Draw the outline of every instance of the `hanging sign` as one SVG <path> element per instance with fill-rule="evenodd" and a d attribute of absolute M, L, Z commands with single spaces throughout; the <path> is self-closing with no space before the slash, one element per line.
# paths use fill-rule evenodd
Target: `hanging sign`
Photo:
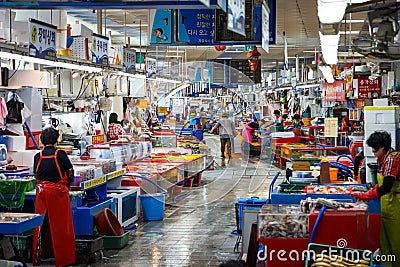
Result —
<path fill-rule="evenodd" d="M 49 60 L 56 60 L 56 33 L 57 27 L 53 25 L 30 18 L 29 21 L 30 36 L 29 47 L 29 56 Z"/>
<path fill-rule="evenodd" d="M 358 99 L 375 98 L 379 98 L 381 93 L 381 81 L 379 77 L 378 77 L 374 79 L 364 78 L 358 78 Z"/>
<path fill-rule="evenodd" d="M 178 23 L 178 42 L 185 42 L 191 44 L 205 44 L 214 43 L 215 19 L 215 10 L 209 9 L 203 9 L 199 10 L 179 10 Z"/>
<path fill-rule="evenodd" d="M 276 44 L 276 0 L 268 0 L 268 7 L 270 12 L 269 15 L 269 44 L 272 45 Z"/>
<path fill-rule="evenodd" d="M 146 77 L 149 78 L 156 78 L 157 63 L 156 59 L 151 58 L 147 57 L 146 58 Z"/>
<path fill-rule="evenodd" d="M 134 49 L 124 48 L 123 49 L 123 68 L 124 72 L 128 73 L 135 74 L 136 68 L 136 52 Z"/>
<path fill-rule="evenodd" d="M 326 101 L 345 101 L 344 81 L 342 80 L 340 81 L 335 81 L 332 83 L 323 82 L 323 100 Z"/>
<path fill-rule="evenodd" d="M 150 14 L 151 31 L 150 42 L 151 45 L 166 44 L 171 44 L 172 37 L 172 11 L 170 10 L 155 10 L 157 11 L 152 11 Z"/>
<path fill-rule="evenodd" d="M 269 53 L 269 38 L 270 34 L 269 25 L 269 12 L 270 14 L 269 8 L 265 5 L 263 3 L 262 8 L 262 47 L 266 53 Z"/>
<path fill-rule="evenodd" d="M 227 26 L 229 28 L 227 29 L 242 35 L 245 36 L 245 0 L 228 0 L 228 21 Z"/>
<path fill-rule="evenodd" d="M 96 64 L 104 65 L 108 65 L 108 42 L 109 38 L 105 36 L 100 35 L 93 33 L 92 36 L 92 46 L 91 50 L 92 56 L 92 62 Z"/>

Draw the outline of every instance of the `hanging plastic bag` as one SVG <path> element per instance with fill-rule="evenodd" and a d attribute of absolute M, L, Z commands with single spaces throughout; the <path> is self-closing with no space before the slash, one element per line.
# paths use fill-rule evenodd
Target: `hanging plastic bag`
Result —
<path fill-rule="evenodd" d="M 24 104 L 15 93 L 11 93 L 11 97 L 9 94 L 9 99 L 6 103 L 8 114 L 6 118 L 6 123 L 22 123 L 22 112 L 24 108 Z"/>

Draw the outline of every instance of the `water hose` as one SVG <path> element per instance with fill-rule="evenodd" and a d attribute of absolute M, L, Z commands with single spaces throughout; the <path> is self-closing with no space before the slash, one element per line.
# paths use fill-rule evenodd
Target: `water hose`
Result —
<path fill-rule="evenodd" d="M 309 243 L 313 243 L 315 236 L 315 234 L 319 226 L 321 220 L 327 207 L 324 205 L 323 205 L 319 213 L 315 223 L 313 227 L 313 228 L 312 232 L 310 236 Z"/>
<path fill-rule="evenodd" d="M 268 198 L 266 204 L 271 204 L 271 196 L 273 189 L 274 185 L 280 174 L 280 172 L 277 172 L 271 181 L 270 185 L 269 186 Z"/>

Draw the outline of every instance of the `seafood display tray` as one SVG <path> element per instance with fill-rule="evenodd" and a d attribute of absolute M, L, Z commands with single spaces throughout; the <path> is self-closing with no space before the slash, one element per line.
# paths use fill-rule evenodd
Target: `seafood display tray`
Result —
<path fill-rule="evenodd" d="M 39 226 L 43 223 L 43 216 L 38 214 L 22 213 L 0 213 L 0 234 L 18 234 L 32 229 Z M 7 220 L 10 219 L 10 221 Z"/>
<path fill-rule="evenodd" d="M 358 264 L 361 260 L 363 265 L 358 265 L 354 264 L 354 266 L 373 266 L 373 255 L 372 251 L 367 250 L 363 250 L 352 248 L 323 245 L 321 244 L 310 243 L 308 246 L 308 254 L 306 258 L 306 262 L 305 266 L 309 267 L 313 266 L 314 262 L 323 258 L 327 261 L 330 261 L 331 266 L 339 266 L 331 264 L 345 261 L 349 260 L 358 262 Z M 321 254 L 325 255 L 327 256 L 321 256 Z M 348 266 L 347 264 L 343 266 Z"/>

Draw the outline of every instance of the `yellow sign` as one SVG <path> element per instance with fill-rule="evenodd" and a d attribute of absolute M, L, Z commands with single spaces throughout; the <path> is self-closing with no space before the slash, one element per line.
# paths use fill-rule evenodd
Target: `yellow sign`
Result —
<path fill-rule="evenodd" d="M 116 171 L 106 175 L 108 180 L 111 180 L 118 177 L 123 175 L 124 173 L 125 175 L 125 169 L 121 169 L 121 170 Z"/>
<path fill-rule="evenodd" d="M 96 135 L 92 136 L 92 142 L 93 146 L 95 144 L 100 144 L 104 143 L 104 135 Z"/>
<path fill-rule="evenodd" d="M 101 176 L 101 177 L 93 179 L 83 182 L 83 184 L 82 189 L 84 190 L 92 188 L 102 184 L 106 183 L 107 179 L 106 180 L 106 176 Z"/>
<path fill-rule="evenodd" d="M 338 137 L 338 118 L 325 118 L 324 121 L 324 137 Z"/>

